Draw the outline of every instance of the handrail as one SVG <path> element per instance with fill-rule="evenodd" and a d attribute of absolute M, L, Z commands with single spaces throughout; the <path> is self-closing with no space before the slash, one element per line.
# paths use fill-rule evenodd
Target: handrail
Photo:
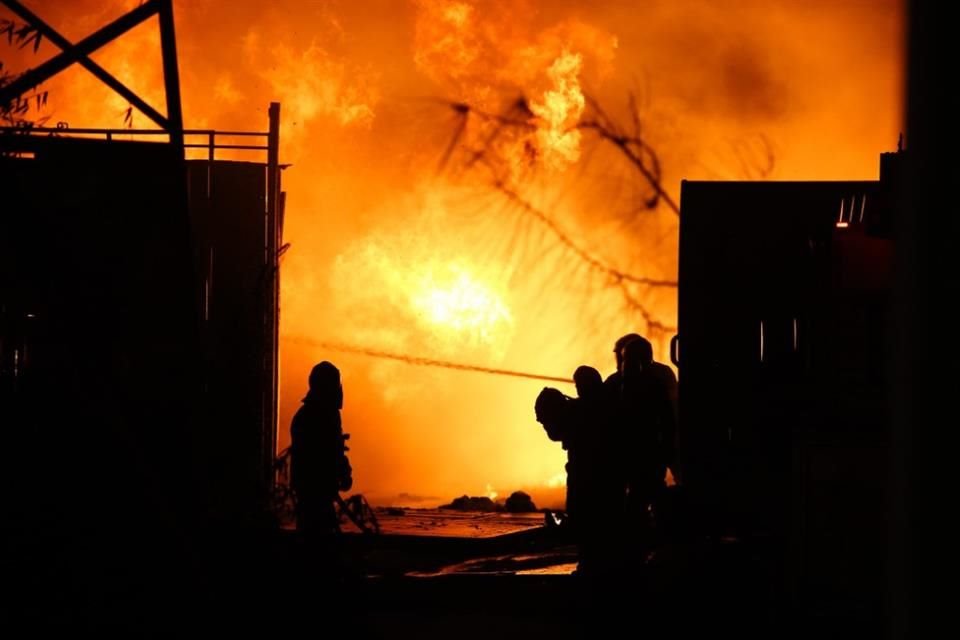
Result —
<path fill-rule="evenodd" d="M 221 131 L 210 129 L 187 129 L 182 132 L 185 138 L 205 137 L 207 142 L 184 142 L 184 148 L 209 150 L 208 159 L 213 162 L 216 149 L 228 150 L 270 151 L 267 142 L 271 133 L 256 131 Z M 23 135 L 38 137 L 102 136 L 108 142 L 116 140 L 120 136 L 169 136 L 170 132 L 160 129 L 72 128 L 68 126 L 48 127 L 13 127 L 5 126 L 0 128 L 0 135 L 6 134 Z M 217 141 L 218 136 L 220 139 L 241 137 L 252 138 L 265 138 L 265 144 L 224 144 Z"/>
<path fill-rule="evenodd" d="M 56 133 L 60 134 L 69 133 L 92 134 L 109 134 L 169 135 L 169 132 L 161 129 L 97 128 L 48 127 L 15 127 L 3 126 L 0 130 L 21 133 Z M 268 137 L 270 132 L 242 131 L 223 131 L 211 129 L 184 129 L 183 135 L 210 135 L 262 137 Z"/>

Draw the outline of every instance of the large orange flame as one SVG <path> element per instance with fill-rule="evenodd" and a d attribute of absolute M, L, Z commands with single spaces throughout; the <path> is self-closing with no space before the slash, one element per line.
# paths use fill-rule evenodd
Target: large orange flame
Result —
<path fill-rule="evenodd" d="M 540 98 L 535 98 L 530 104 L 530 109 L 538 118 L 537 139 L 546 163 L 551 167 L 558 168 L 577 161 L 579 157 L 581 132 L 576 127 L 585 107 L 585 99 L 580 87 L 578 78 L 582 65 L 582 56 L 565 50 L 554 62 L 546 72 L 553 86 Z"/>
<path fill-rule="evenodd" d="M 901 129 L 902 7 L 898 0 L 865 3 L 748 2 L 730 6 L 655 0 L 643 3 L 464 0 L 263 2 L 181 0 L 175 6 L 185 116 L 189 127 L 263 130 L 269 100 L 283 104 L 282 152 L 288 193 L 285 239 L 293 244 L 283 259 L 281 447 L 313 362 L 330 358 L 343 370 L 355 487 L 378 502 L 439 503 L 461 494 L 502 496 L 523 488 L 540 503 L 562 502 L 564 452 L 534 422 L 532 404 L 542 382 L 426 368 L 328 351 L 289 338 L 357 344 L 371 349 L 562 376 L 587 363 L 606 373 L 613 368 L 612 341 L 623 332 L 647 330 L 644 318 L 624 306 L 622 293 L 558 246 L 555 235 L 492 186 L 484 157 L 444 156 L 461 125 L 457 146 L 475 150 L 492 139 L 516 195 L 545 214 L 580 246 L 620 269 L 664 279 L 676 278 L 677 219 L 670 210 L 644 211 L 636 173 L 616 150 L 580 129 L 589 95 L 625 130 L 637 130 L 660 155 L 665 189 L 676 197 L 680 179 L 876 179 L 878 153 L 892 148 Z M 78 68 L 49 83 L 51 120 L 78 126 L 123 126 L 127 105 Z M 93 57 L 157 106 L 164 104 L 156 25 L 147 22 Z M 137 4 L 135 0 L 32 0 L 28 5 L 74 41 Z M 488 114 L 500 114 L 523 97 L 522 128 L 457 116 L 443 101 L 465 103 Z M 676 291 L 662 288 L 637 288 L 642 303 L 666 325 L 675 325 Z M 56 51 L 46 42 L 39 52 L 0 50 L 8 69 L 36 64 Z M 658 356 L 665 359 L 665 335 L 658 335 Z M 134 114 L 133 126 L 148 126 L 146 119 Z"/>

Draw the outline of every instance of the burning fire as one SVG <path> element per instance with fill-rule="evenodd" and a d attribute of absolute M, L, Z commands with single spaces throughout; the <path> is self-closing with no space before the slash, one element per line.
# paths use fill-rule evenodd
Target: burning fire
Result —
<path fill-rule="evenodd" d="M 493 342 L 501 325 L 512 325 L 512 318 L 509 311 L 500 298 L 486 286 L 476 280 L 462 264 L 452 262 L 439 274 L 432 273 L 424 274 L 410 300 L 417 313 L 424 314 L 427 320 L 438 327 L 448 329 L 464 336 L 467 340 L 489 344 Z"/>
<path fill-rule="evenodd" d="M 312 363 L 329 358 L 344 372 L 346 430 L 350 432 L 355 489 L 382 503 L 404 492 L 436 505 L 464 493 L 485 496 L 525 489 L 541 507 L 562 502 L 564 452 L 543 436 L 531 406 L 543 383 L 434 369 L 311 348 L 285 339 L 305 337 L 433 358 L 568 377 L 580 363 L 611 371 L 611 343 L 619 334 L 647 329 L 645 318 L 624 306 L 621 293 L 563 250 L 544 224 L 491 187 L 488 158 L 452 155 L 443 172 L 436 171 L 460 123 L 444 100 L 496 115 L 523 97 L 528 108 L 516 137 L 494 120 L 466 119 L 456 147 L 474 148 L 492 138 L 504 156 L 515 191 L 589 251 L 629 271 L 666 280 L 676 278 L 677 216 L 665 210 L 643 212 L 636 172 L 580 128 L 593 97 L 626 132 L 637 129 L 660 156 L 665 190 L 676 196 L 680 179 L 876 179 L 878 153 L 893 146 L 901 128 L 902 6 L 897 0 L 824 5 L 811 12 L 801 3 L 746 3 L 736 13 L 704 3 L 590 3 L 472 0 L 418 0 L 388 3 L 279 1 L 274 3 L 182 0 L 175 7 L 184 110 L 189 128 L 264 130 L 269 100 L 283 103 L 282 161 L 294 165 L 283 174 L 287 198 L 285 240 L 292 243 L 282 262 L 280 446 L 284 445 Z M 75 67 L 48 85 L 51 123 L 124 128 L 125 102 Z M 155 23 L 146 23 L 93 56 L 98 63 L 162 110 L 163 90 Z M 72 41 L 79 40 L 136 4 L 133 0 L 30 1 L 29 6 Z M 667 326 L 675 326 L 676 290 L 650 287 L 637 293 L 648 310 Z M 34 66 L 56 52 L 46 41 L 38 52 L 0 50 L 7 70 Z M 658 335 L 659 359 L 666 360 L 666 334 Z M 134 109 L 133 127 L 149 125 Z"/>
<path fill-rule="evenodd" d="M 540 98 L 531 102 L 530 109 L 538 117 L 537 140 L 544 156 L 544 163 L 553 168 L 561 168 L 579 159 L 581 132 L 575 128 L 585 108 L 585 99 L 578 82 L 578 76 L 582 67 L 582 56 L 565 50 L 548 69 L 547 74 L 554 86 Z"/>
<path fill-rule="evenodd" d="M 425 195 L 418 214 L 398 224 L 386 225 L 343 248 L 335 260 L 332 276 L 335 312 L 352 318 L 354 335 L 364 343 L 415 353 L 427 353 L 460 360 L 500 361 L 510 345 L 516 323 L 509 306 L 510 294 L 502 271 L 497 264 L 489 265 L 471 257 L 470 243 L 451 239 L 447 230 L 459 224 L 435 193 Z"/>
<path fill-rule="evenodd" d="M 546 485 L 551 488 L 560 488 L 565 487 L 567 478 L 565 473 L 559 473 L 548 479 Z"/>

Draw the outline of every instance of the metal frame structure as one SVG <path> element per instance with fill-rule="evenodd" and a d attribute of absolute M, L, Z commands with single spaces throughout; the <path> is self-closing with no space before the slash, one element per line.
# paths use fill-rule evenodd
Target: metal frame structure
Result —
<path fill-rule="evenodd" d="M 285 195 L 281 190 L 279 155 L 280 103 L 272 102 L 269 107 L 269 130 L 265 132 L 184 130 L 173 12 L 173 0 L 150 0 L 77 42 L 71 42 L 18 0 L 0 0 L 0 4 L 34 27 L 44 37 L 62 50 L 56 56 L 21 75 L 0 89 L 0 104 L 10 103 L 75 63 L 80 65 L 136 108 L 157 125 L 160 129 L 116 129 L 55 127 L 0 127 L 0 150 L 22 153 L 39 149 L 61 137 L 98 139 L 108 142 L 121 142 L 121 136 L 136 139 L 165 136 L 182 163 L 187 149 L 206 149 L 208 162 L 216 161 L 216 150 L 232 150 L 266 152 L 267 185 L 266 214 L 267 235 L 264 260 L 271 304 L 263 317 L 264 359 L 261 366 L 269 388 L 264 400 L 261 418 L 262 430 L 261 455 L 264 486 L 272 486 L 274 479 L 273 462 L 276 454 L 279 370 L 278 366 L 279 259 L 282 243 L 282 224 Z M 159 24 L 166 106 L 165 116 L 90 58 L 91 54 L 156 15 Z M 220 143 L 217 138 L 244 138 L 242 143 Z M 247 144 L 248 139 L 254 139 L 259 144 Z"/>
<path fill-rule="evenodd" d="M 182 148 L 184 140 L 183 122 L 173 14 L 172 0 L 150 0 L 78 42 L 72 43 L 17 0 L 0 0 L 0 4 L 5 6 L 37 29 L 39 33 L 62 50 L 60 54 L 17 78 L 0 90 L 0 103 L 8 103 L 74 64 L 79 64 L 124 98 L 165 131 L 170 137 L 171 144 Z M 166 116 L 161 115 L 158 111 L 90 58 L 91 54 L 155 15 L 158 16 L 166 100 Z"/>

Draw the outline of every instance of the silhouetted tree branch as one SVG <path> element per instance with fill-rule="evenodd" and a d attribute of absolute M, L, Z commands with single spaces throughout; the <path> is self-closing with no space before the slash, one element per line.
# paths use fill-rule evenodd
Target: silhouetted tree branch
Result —
<path fill-rule="evenodd" d="M 605 259 L 584 247 L 551 216 L 523 196 L 519 186 L 525 178 L 514 175 L 516 160 L 506 156 L 522 149 L 531 166 L 536 162 L 536 150 L 528 139 L 537 129 L 535 116 L 525 98 L 512 102 L 502 113 L 492 113 L 463 102 L 445 102 L 456 116 L 457 120 L 452 137 L 443 154 L 440 165 L 442 169 L 448 167 L 455 152 L 460 149 L 465 158 L 463 167 L 468 170 L 479 164 L 490 172 L 490 186 L 501 194 L 522 213 L 536 220 L 562 248 L 590 273 L 600 276 L 605 286 L 615 286 L 620 292 L 627 308 L 639 313 L 651 331 L 671 332 L 675 329 L 660 321 L 638 297 L 636 288 L 676 288 L 676 281 L 649 277 L 618 269 Z M 642 209 L 655 210 L 661 203 L 678 216 L 679 206 L 662 185 L 662 171 L 660 161 L 655 151 L 642 137 L 641 123 L 632 94 L 629 100 L 632 130 L 628 133 L 603 111 L 597 101 L 587 97 L 587 112 L 574 126 L 614 149 L 638 174 L 649 192 L 642 202 Z M 471 144 L 465 139 L 471 116 L 482 124 L 479 140 Z"/>
<path fill-rule="evenodd" d="M 628 99 L 634 132 L 626 134 L 613 119 L 609 118 L 597 102 L 589 94 L 585 97 L 594 117 L 581 119 L 577 126 L 581 129 L 594 132 L 598 137 L 614 145 L 626 159 L 642 176 L 654 194 L 646 203 L 648 209 L 656 208 L 659 199 L 675 214 L 679 216 L 679 206 L 662 185 L 662 173 L 659 159 L 654 149 L 642 139 L 639 115 L 632 93 Z"/>
<path fill-rule="evenodd" d="M 46 106 L 48 93 L 34 88 L 24 94 L 16 96 L 9 102 L 0 104 L 0 123 L 9 126 L 28 128 L 45 122 L 45 117 L 33 119 L 26 117 L 32 107 L 36 112 Z M 42 35 L 36 28 L 28 24 L 23 24 L 7 19 L 0 19 L 0 39 L 5 38 L 8 46 L 15 46 L 21 50 L 32 45 L 33 53 L 37 52 L 42 40 Z M 5 86 L 17 78 L 20 74 L 14 74 L 7 71 L 2 60 L 0 60 L 0 87 Z"/>
<path fill-rule="evenodd" d="M 621 271 L 607 264 L 600 259 L 579 246 L 576 242 L 559 227 L 556 222 L 519 195 L 515 190 L 500 181 L 495 181 L 493 186 L 511 201 L 523 210 L 536 218 L 553 233 L 557 240 L 571 251 L 574 255 L 585 263 L 588 267 L 606 275 L 612 283 L 619 284 L 626 282 L 656 287 L 676 287 L 676 281 L 657 279 L 635 275 Z"/>

